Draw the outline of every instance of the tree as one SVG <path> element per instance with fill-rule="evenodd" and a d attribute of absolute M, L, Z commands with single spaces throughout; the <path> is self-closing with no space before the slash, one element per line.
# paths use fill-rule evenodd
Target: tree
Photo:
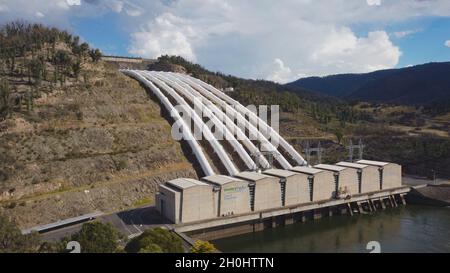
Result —
<path fill-rule="evenodd" d="M 86 253 L 111 253 L 116 252 L 118 246 L 118 242 L 121 236 L 118 231 L 109 223 L 94 222 L 91 222 L 83 224 L 82 229 L 71 237 L 71 240 L 79 242 L 81 246 L 81 252 Z"/>
<path fill-rule="evenodd" d="M 43 76 L 44 66 L 43 60 L 39 58 L 40 59 L 33 59 L 28 63 L 30 76 L 34 78 L 35 80 L 35 85 L 38 86 L 41 84 Z"/>
<path fill-rule="evenodd" d="M 72 63 L 72 70 L 76 79 L 78 80 L 79 76 L 80 73 L 82 68 L 81 61 L 79 60 L 75 61 L 77 62 Z"/>
<path fill-rule="evenodd" d="M 338 129 L 336 130 L 335 131 L 335 135 L 337 139 L 339 145 L 341 142 L 343 137 L 343 133 L 342 130 Z"/>
<path fill-rule="evenodd" d="M 61 76 L 61 81 L 62 85 L 65 81 L 65 80 L 64 76 L 67 71 L 67 68 L 71 62 L 71 59 L 69 55 L 66 51 L 62 50 L 58 50 L 53 57 L 53 62 L 57 67 L 57 74 Z"/>
<path fill-rule="evenodd" d="M 0 82 L 0 116 L 3 115 L 8 115 L 8 114 L 10 110 L 9 101 L 10 89 L 8 80 L 4 79 L 3 78 Z"/>
<path fill-rule="evenodd" d="M 139 236 L 132 239 L 125 247 L 125 251 L 129 253 L 134 253 L 150 251 L 159 251 L 159 249 L 155 247 L 155 245 L 159 247 L 164 253 L 183 253 L 184 251 L 181 238 L 167 229 L 159 228 L 153 228 L 145 231 Z"/>
<path fill-rule="evenodd" d="M 217 252 L 217 250 L 214 245 L 207 241 L 197 240 L 191 248 L 190 251 L 192 253 L 213 253 Z"/>
<path fill-rule="evenodd" d="M 27 235 L 23 235 L 16 225 L 10 221 L 6 216 L 0 214 L 0 253 L 11 253 L 36 252 L 39 247 L 40 241 L 39 234 L 33 233 Z"/>
<path fill-rule="evenodd" d="M 89 51 L 89 54 L 92 60 L 92 61 L 96 63 L 97 62 L 101 59 L 102 55 L 102 54 L 99 49 L 93 49 Z"/>
<path fill-rule="evenodd" d="M 85 55 L 89 52 L 89 46 L 88 44 L 84 42 L 84 44 L 83 42 L 80 46 L 80 54 L 84 59 Z"/>
<path fill-rule="evenodd" d="M 140 249 L 138 253 L 163 253 L 163 251 L 160 246 L 159 246 L 156 244 L 150 244 L 146 246 L 145 247 Z"/>

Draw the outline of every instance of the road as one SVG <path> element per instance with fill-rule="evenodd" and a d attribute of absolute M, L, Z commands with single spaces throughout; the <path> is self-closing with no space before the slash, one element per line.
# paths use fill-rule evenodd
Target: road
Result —
<path fill-rule="evenodd" d="M 102 222 L 110 223 L 121 232 L 121 233 L 130 238 L 137 236 L 147 229 L 166 225 L 170 226 L 171 224 L 169 221 L 161 217 L 154 206 L 145 206 L 137 208 L 103 216 L 96 219 Z M 79 231 L 83 224 L 81 223 L 42 233 L 43 240 L 56 241 L 73 234 Z"/>

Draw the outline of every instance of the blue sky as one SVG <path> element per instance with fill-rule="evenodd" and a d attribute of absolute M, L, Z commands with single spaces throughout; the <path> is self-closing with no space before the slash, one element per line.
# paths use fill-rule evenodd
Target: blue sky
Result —
<path fill-rule="evenodd" d="M 155 58 L 163 54 L 181 55 L 210 69 L 249 78 L 261 78 L 282 82 L 287 82 L 301 77 L 352 72 L 359 73 L 388 68 L 401 67 L 435 61 L 450 61 L 450 1 L 446 0 L 267 0 L 242 1 L 238 0 L 43 0 L 38 1 L 24 0 L 0 0 L 0 23 L 22 18 L 68 29 L 107 54 L 139 56 Z"/>

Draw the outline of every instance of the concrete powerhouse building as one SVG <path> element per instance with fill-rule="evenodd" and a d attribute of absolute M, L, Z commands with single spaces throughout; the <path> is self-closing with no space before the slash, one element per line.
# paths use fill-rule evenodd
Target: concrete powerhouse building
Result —
<path fill-rule="evenodd" d="M 310 200 L 308 174 L 294 172 L 281 169 L 270 169 L 263 172 L 263 173 L 268 175 L 278 177 L 280 180 L 281 186 L 282 206 L 288 206 L 297 204 L 310 202 Z"/>
<path fill-rule="evenodd" d="M 183 222 L 183 223 L 218 217 L 214 204 L 216 204 L 214 189 L 214 186 L 194 179 L 184 178 L 179 178 L 177 179 L 171 180 L 159 186 L 159 192 L 156 196 L 156 207 L 164 217 L 175 223 Z"/>
<path fill-rule="evenodd" d="M 291 168 L 291 172 L 292 171 L 308 175 L 309 187 L 310 201 L 317 201 L 332 199 L 335 191 L 335 182 L 333 172 L 315 168 L 300 166 Z"/>
<path fill-rule="evenodd" d="M 393 163 L 365 160 L 361 160 L 356 163 L 340 162 L 335 165 L 319 164 L 313 167 L 295 166 L 291 170 L 275 169 L 266 170 L 262 173 L 254 172 L 242 172 L 233 177 L 222 175 L 213 175 L 202 178 L 202 181 L 186 178 L 178 178 L 159 185 L 159 191 L 156 195 L 156 207 L 164 217 L 176 224 L 181 223 L 186 223 L 254 212 L 318 201 L 323 201 L 338 197 L 341 198 L 361 193 L 377 192 L 381 189 L 389 189 L 401 187 L 401 166 Z"/>
<path fill-rule="evenodd" d="M 282 206 L 281 199 L 281 186 L 279 182 L 279 178 L 255 172 L 241 172 L 235 176 L 249 182 L 250 190 L 250 201 L 251 207 L 253 211 L 258 211 L 268 209 L 276 208 Z"/>
<path fill-rule="evenodd" d="M 212 185 L 219 189 L 215 192 L 217 196 L 215 197 L 216 202 L 214 205 L 216 209 L 217 213 L 216 217 L 221 217 L 225 216 L 238 214 L 247 213 L 251 211 L 250 202 L 250 190 L 248 182 L 240 179 L 228 176 L 222 175 L 213 175 L 202 178 L 203 181 Z"/>
<path fill-rule="evenodd" d="M 393 163 L 376 161 L 366 160 L 359 160 L 358 163 L 368 165 L 375 166 L 379 168 L 379 178 L 381 186 L 381 189 L 389 189 L 394 188 L 401 187 L 402 183 L 401 178 L 402 171 L 400 165 Z"/>
<path fill-rule="evenodd" d="M 359 193 L 365 193 L 372 192 L 380 190 L 379 176 L 378 167 L 374 166 L 357 163 L 345 162 L 340 162 L 335 165 L 339 166 L 351 168 L 357 170 L 358 176 L 358 181 Z"/>
<path fill-rule="evenodd" d="M 359 194 L 358 179 L 357 169 L 339 166 L 327 164 L 319 164 L 314 166 L 314 168 L 330 171 L 334 173 L 335 182 L 335 186 L 334 197 L 337 197 L 336 192 L 340 193 L 340 198 L 350 195 Z"/>

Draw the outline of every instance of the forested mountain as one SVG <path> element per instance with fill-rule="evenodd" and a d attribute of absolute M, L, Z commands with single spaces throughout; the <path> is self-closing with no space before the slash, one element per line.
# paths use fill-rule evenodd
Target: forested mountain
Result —
<path fill-rule="evenodd" d="M 446 101 L 450 99 L 450 66 L 450 62 L 442 63 L 431 63 L 398 69 L 383 70 L 362 74 L 344 74 L 321 77 L 313 77 L 301 79 L 285 85 L 293 90 L 297 88 L 314 90 L 314 91 L 348 100 L 353 100 L 388 103 L 420 105 L 427 105 L 431 103 Z"/>

